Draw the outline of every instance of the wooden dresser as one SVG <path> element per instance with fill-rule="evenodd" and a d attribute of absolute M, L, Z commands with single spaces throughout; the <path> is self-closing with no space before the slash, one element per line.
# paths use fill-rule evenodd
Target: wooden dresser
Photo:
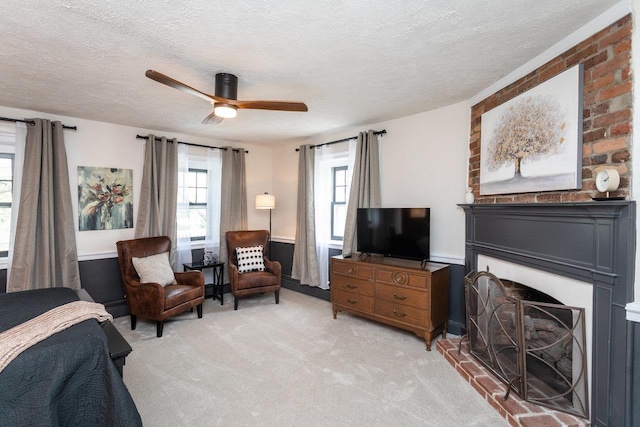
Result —
<path fill-rule="evenodd" d="M 347 311 L 354 314 L 410 331 L 425 339 L 427 351 L 431 351 L 431 340 L 440 333 L 445 337 L 448 316 L 449 296 L 449 266 L 442 264 L 428 263 L 422 268 L 420 262 L 374 256 L 361 260 L 357 254 L 350 258 L 340 256 L 332 257 L 330 269 L 331 280 L 331 298 L 334 320 L 338 311 Z"/>

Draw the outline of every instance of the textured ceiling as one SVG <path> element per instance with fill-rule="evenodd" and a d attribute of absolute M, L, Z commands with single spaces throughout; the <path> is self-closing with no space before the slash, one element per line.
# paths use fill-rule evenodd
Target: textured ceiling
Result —
<path fill-rule="evenodd" d="M 541 53 L 620 1 L 616 0 L 484 0 L 362 0 L 340 1 L 318 0 L 236 0 L 148 1 L 98 0 L 70 1 L 3 0 L 0 21 L 0 105 L 171 132 L 180 132 L 236 142 L 270 143 L 336 131 L 351 126 L 365 125 L 417 113 L 466 100 Z M 303 100 L 310 109 L 305 113 L 241 110 L 237 117 L 217 125 L 201 125 L 201 120 L 210 113 L 211 106 L 206 101 L 152 81 L 143 74 L 151 68 L 205 92 L 212 93 L 216 72 L 231 72 L 239 77 L 238 99 Z"/>

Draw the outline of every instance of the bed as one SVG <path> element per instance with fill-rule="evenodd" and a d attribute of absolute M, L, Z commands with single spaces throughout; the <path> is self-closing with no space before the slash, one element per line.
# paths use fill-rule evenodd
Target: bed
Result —
<path fill-rule="evenodd" d="M 142 426 L 141 419 L 131 396 L 125 385 L 109 351 L 107 337 L 97 320 L 89 319 L 53 335 L 23 351 L 0 372 L 0 426 L 46 426 L 69 425 Z M 4 294 L 0 294 L 0 333 L 61 305 L 79 300 L 76 292 L 67 288 L 54 288 Z"/>

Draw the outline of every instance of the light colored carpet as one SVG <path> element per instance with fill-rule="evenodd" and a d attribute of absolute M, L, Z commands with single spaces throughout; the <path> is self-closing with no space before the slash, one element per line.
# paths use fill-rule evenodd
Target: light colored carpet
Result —
<path fill-rule="evenodd" d="M 426 352 L 424 341 L 411 333 L 343 313 L 333 320 L 331 303 L 283 288 L 277 306 L 272 293 L 241 299 L 238 311 L 234 311 L 231 294 L 226 294 L 224 307 L 208 298 L 205 302 L 203 319 L 198 319 L 195 312 L 177 316 L 165 324 L 163 338 L 156 338 L 156 323 L 138 319 L 137 331 L 131 331 L 129 316 L 116 319 L 114 323 L 133 348 L 124 368 L 124 378 L 146 426 L 438 426 L 504 426 L 507 422 L 465 382 L 436 350 L 434 341 L 431 352 Z"/>

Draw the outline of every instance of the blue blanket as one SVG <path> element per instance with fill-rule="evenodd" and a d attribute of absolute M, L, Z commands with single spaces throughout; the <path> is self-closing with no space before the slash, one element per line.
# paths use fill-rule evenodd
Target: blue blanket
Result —
<path fill-rule="evenodd" d="M 90 319 L 55 334 L 26 350 L 13 360 L 0 374 L 0 426 L 142 426 L 140 416 L 130 395 L 109 355 L 106 337 L 96 320 Z M 79 300 L 75 292 L 67 287 L 0 294 L 0 333 L 60 305 Z"/>

